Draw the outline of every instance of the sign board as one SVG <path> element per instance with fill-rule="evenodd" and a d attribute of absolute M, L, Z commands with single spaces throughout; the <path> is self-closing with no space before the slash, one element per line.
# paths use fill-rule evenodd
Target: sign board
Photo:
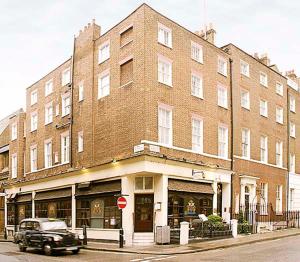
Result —
<path fill-rule="evenodd" d="M 117 200 L 117 205 L 119 209 L 124 209 L 126 206 L 127 205 L 127 201 L 125 197 L 119 197 Z"/>
<path fill-rule="evenodd" d="M 199 214 L 198 216 L 201 221 L 204 222 L 208 220 L 208 219 L 205 214 Z"/>
<path fill-rule="evenodd" d="M 144 144 L 141 144 L 134 146 L 134 153 L 136 153 L 144 151 Z"/>

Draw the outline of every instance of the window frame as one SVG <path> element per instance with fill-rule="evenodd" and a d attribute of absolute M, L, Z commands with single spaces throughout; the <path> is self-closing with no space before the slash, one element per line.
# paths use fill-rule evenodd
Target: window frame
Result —
<path fill-rule="evenodd" d="M 295 113 L 296 111 L 296 100 L 294 96 L 292 95 L 290 95 L 289 98 L 289 106 L 290 104 L 289 108 L 290 112 L 291 112 Z"/>
<path fill-rule="evenodd" d="M 18 174 L 18 166 L 17 153 L 15 153 L 11 155 L 11 178 L 13 179 L 17 178 Z"/>
<path fill-rule="evenodd" d="M 295 138 L 296 138 L 296 126 L 294 122 L 292 121 L 290 121 L 289 126 L 290 124 L 289 128 L 290 134 L 289 133 L 290 137 Z"/>
<path fill-rule="evenodd" d="M 110 76 L 110 72 L 109 70 L 105 70 L 105 71 L 98 75 L 98 100 L 108 96 L 110 95 L 110 88 L 111 81 Z M 105 78 L 109 79 L 105 86 L 103 83 Z"/>
<path fill-rule="evenodd" d="M 98 48 L 98 64 L 104 63 L 106 61 L 110 59 L 110 41 L 109 39 L 107 40 L 101 44 Z M 103 49 L 104 51 L 107 47 L 108 51 L 107 50 L 104 56 L 103 55 Z"/>
<path fill-rule="evenodd" d="M 290 153 L 289 156 L 290 159 L 289 164 L 289 172 L 294 173 L 295 173 L 296 163 L 295 155 L 294 153 Z"/>
<path fill-rule="evenodd" d="M 260 161 L 263 163 L 268 163 L 268 137 L 264 135 L 261 135 L 260 138 Z M 264 147 L 261 146 L 264 145 Z M 263 139 L 264 141 L 261 140 Z"/>
<path fill-rule="evenodd" d="M 228 66 L 227 59 L 221 56 L 218 56 L 217 61 L 217 72 L 222 75 L 226 77 L 228 76 Z M 223 71 L 222 69 L 222 65 L 225 65 Z"/>
<path fill-rule="evenodd" d="M 53 93 L 53 79 L 48 80 L 45 84 L 45 89 L 44 87 L 45 91 L 45 97 L 46 97 L 51 94 Z M 50 89 L 48 88 L 51 87 Z"/>
<path fill-rule="evenodd" d="M 218 127 L 218 155 L 220 158 L 227 159 L 228 157 L 229 150 L 228 149 L 228 143 L 229 145 L 228 139 L 229 133 L 228 126 L 224 124 L 219 124 Z M 220 131 L 222 128 L 225 132 L 225 140 L 227 141 L 220 141 Z M 221 147 L 220 145 L 221 143 L 224 144 L 224 155 L 221 154 Z"/>
<path fill-rule="evenodd" d="M 242 144 L 242 157 L 248 159 L 250 159 L 251 155 L 251 138 L 250 129 L 248 128 L 242 128 L 242 140 L 241 138 Z"/>
<path fill-rule="evenodd" d="M 192 150 L 198 153 L 203 153 L 204 141 L 203 132 L 204 134 L 203 119 L 203 118 L 199 116 L 193 115 L 192 118 L 192 126 L 191 124 L 192 130 Z M 198 127 L 195 127 L 194 124 L 196 121 L 199 122 L 199 126 Z M 199 144 L 195 143 L 196 137 L 198 138 L 200 142 Z M 194 133 L 194 132 L 196 128 L 200 129 L 199 130 L 199 133 Z"/>
<path fill-rule="evenodd" d="M 275 85 L 276 93 L 277 94 L 281 96 L 283 96 L 283 90 L 284 88 L 282 83 L 277 81 L 276 82 L 276 87 Z M 278 88 L 280 85 L 280 91 Z"/>
<path fill-rule="evenodd" d="M 259 77 L 259 81 L 261 85 L 267 88 L 268 86 L 268 75 L 265 73 L 261 71 L 260 70 Z M 266 82 L 265 80 L 264 82 L 262 77 L 265 77 Z"/>
<path fill-rule="evenodd" d="M 283 167 L 283 142 L 278 140 L 275 145 L 276 147 L 275 146 L 276 162 L 276 166 L 281 167 Z M 277 158 L 280 157 L 279 159 Z"/>
<path fill-rule="evenodd" d="M 68 92 L 66 93 L 61 96 L 62 102 L 62 108 L 61 113 L 62 111 L 61 117 L 66 117 L 64 116 L 70 115 L 71 111 L 71 96 L 70 92 Z M 67 102 L 68 100 L 68 104 Z"/>
<path fill-rule="evenodd" d="M 217 85 L 217 95 L 218 103 L 217 101 L 218 106 L 219 106 L 223 108 L 228 109 L 228 91 L 227 87 L 219 83 Z M 222 93 L 226 95 L 224 97 L 220 96 L 221 92 L 222 92 L 224 91 L 226 92 Z M 223 103 L 224 101 L 224 105 Z"/>
<path fill-rule="evenodd" d="M 70 136 L 69 131 L 67 131 L 61 134 L 61 145 L 60 143 L 61 149 L 61 164 L 68 164 L 70 161 Z M 64 142 L 66 142 L 65 144 L 64 146 Z"/>
<path fill-rule="evenodd" d="M 11 128 L 11 141 L 13 141 L 17 139 L 18 137 L 18 126 L 17 122 L 13 122 L 15 123 L 12 123 Z"/>
<path fill-rule="evenodd" d="M 34 89 L 36 90 L 31 91 L 30 96 L 30 103 L 32 107 L 34 105 L 37 104 L 38 100 L 38 89 Z"/>
<path fill-rule="evenodd" d="M 158 58 L 157 77 L 159 83 L 169 86 L 169 87 L 173 87 L 173 61 L 163 56 L 158 54 Z M 167 70 L 163 69 L 161 71 L 162 66 L 160 65 L 166 65 L 168 66 Z M 168 78 L 166 82 L 166 79 L 165 80 L 167 74 Z M 165 72 L 166 71 L 168 72 Z"/>
<path fill-rule="evenodd" d="M 49 139 L 44 141 L 44 164 L 45 168 L 49 168 L 53 166 L 52 151 L 53 153 L 52 143 L 52 139 Z M 48 145 L 50 145 L 50 152 L 48 152 Z"/>
<path fill-rule="evenodd" d="M 173 111 L 173 107 L 167 105 L 161 104 L 159 104 L 158 109 L 158 142 L 164 145 L 171 146 L 173 145 Z M 160 112 L 161 110 L 164 111 L 170 115 L 168 115 L 169 119 L 168 121 L 167 118 L 164 121 L 159 119 L 161 118 Z M 166 144 L 164 140 L 167 137 L 162 137 L 163 135 L 166 136 L 167 133 L 168 136 L 168 140 Z M 169 124 L 169 126 L 164 126 L 160 125 L 161 122 L 165 122 L 166 125 Z M 166 134 L 163 134 L 162 133 L 162 129 L 167 132 Z M 164 115 L 167 117 L 167 114 Z"/>
<path fill-rule="evenodd" d="M 47 125 L 53 122 L 53 107 L 53 103 L 51 100 L 51 102 L 45 105 L 45 125 Z M 52 113 L 50 114 L 49 114 L 49 109 L 51 109 L 50 111 L 52 111 Z"/>
<path fill-rule="evenodd" d="M 84 100 L 84 81 L 81 81 L 78 86 L 78 102 L 80 102 Z"/>
<path fill-rule="evenodd" d="M 78 153 L 80 153 L 84 151 L 84 142 L 83 131 L 79 131 L 81 132 L 78 132 Z"/>
<path fill-rule="evenodd" d="M 260 99 L 260 116 L 262 116 L 268 118 L 268 101 L 264 99 Z M 263 105 L 265 106 L 262 106 Z"/>
<path fill-rule="evenodd" d="M 172 29 L 158 22 L 157 42 L 160 44 L 169 48 L 172 48 L 172 40 L 173 42 L 172 35 Z M 165 35 L 166 37 L 165 33 L 167 33 L 168 34 L 167 43 L 166 42 Z M 163 31 L 164 35 L 162 36 L 160 32 Z M 162 38 L 163 36 L 163 40 Z"/>
<path fill-rule="evenodd" d="M 250 94 L 249 90 L 243 89 L 241 89 L 241 107 L 245 109 L 250 110 Z M 247 104 L 243 104 L 243 102 L 246 101 L 242 99 L 244 98 L 243 95 L 247 94 L 245 95 L 247 95 L 247 99 L 246 100 Z"/>
<path fill-rule="evenodd" d="M 244 60 L 240 59 L 240 72 L 243 76 L 250 77 L 250 67 L 249 63 L 245 62 Z M 246 70 L 247 72 L 245 73 L 242 69 L 244 64 L 245 65 L 246 65 L 247 70 Z"/>
<path fill-rule="evenodd" d="M 198 98 L 203 99 L 204 99 L 203 94 L 203 79 L 202 75 L 196 72 L 192 71 L 191 74 L 191 95 Z M 193 78 L 197 78 L 198 81 L 199 79 L 199 85 L 198 87 L 193 85 L 194 81 L 193 82 Z M 198 93 L 194 91 L 197 89 L 199 94 L 196 94 Z"/>
<path fill-rule="evenodd" d="M 284 111 L 283 107 L 279 106 L 276 106 L 276 112 L 275 110 L 276 114 L 276 123 L 283 124 L 284 122 Z M 280 115 L 277 113 L 281 112 Z M 279 118 L 280 116 L 280 120 Z"/>
<path fill-rule="evenodd" d="M 30 172 L 36 172 L 38 169 L 38 158 L 37 145 L 32 145 L 30 148 Z"/>
<path fill-rule="evenodd" d="M 204 59 L 203 46 L 193 41 L 191 41 L 191 59 L 201 64 L 204 64 Z M 199 54 L 199 58 L 197 58 L 195 54 L 197 52 L 193 52 L 194 49 L 196 49 Z"/>
<path fill-rule="evenodd" d="M 61 80 L 61 84 L 62 86 L 66 86 L 66 85 L 70 84 L 71 80 L 71 68 L 69 67 L 67 68 L 62 71 Z"/>
<path fill-rule="evenodd" d="M 38 126 L 38 113 L 39 112 L 35 111 L 31 113 L 31 119 L 30 117 L 31 125 L 31 132 L 33 132 L 37 130 Z M 34 121 L 34 120 L 36 116 L 36 121 Z"/>

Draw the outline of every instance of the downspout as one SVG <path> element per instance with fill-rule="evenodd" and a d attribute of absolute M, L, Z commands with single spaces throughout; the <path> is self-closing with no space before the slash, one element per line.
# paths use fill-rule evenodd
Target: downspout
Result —
<path fill-rule="evenodd" d="M 73 122 L 74 102 L 73 93 L 74 85 L 73 87 L 74 73 L 74 63 L 75 47 L 75 43 L 76 39 L 74 35 L 73 46 L 73 53 L 72 57 L 71 78 L 71 108 L 70 125 L 70 167 L 73 167 L 73 140 Z"/>
<path fill-rule="evenodd" d="M 287 85 L 287 168 L 286 185 L 286 210 L 289 211 L 289 184 L 290 166 L 290 125 L 289 114 L 290 110 L 289 93 L 289 88 Z"/>
<path fill-rule="evenodd" d="M 230 120 L 231 126 L 231 141 L 230 145 L 231 153 L 231 164 L 230 168 L 232 172 L 231 175 L 231 195 L 230 204 L 231 210 L 230 215 L 232 218 L 233 210 L 233 183 L 234 171 L 233 173 L 234 167 L 234 154 L 233 150 L 234 144 L 234 123 L 233 118 L 234 114 L 233 107 L 233 73 L 232 75 L 233 69 L 233 61 L 230 57 L 229 59 L 230 71 L 230 100 L 231 118 L 231 122 Z"/>

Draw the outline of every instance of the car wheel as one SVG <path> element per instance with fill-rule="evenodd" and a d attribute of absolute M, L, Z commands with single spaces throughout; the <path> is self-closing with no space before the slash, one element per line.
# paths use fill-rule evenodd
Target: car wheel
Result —
<path fill-rule="evenodd" d="M 78 254 L 80 251 L 79 247 L 78 249 L 74 250 L 72 250 L 73 255 L 74 254 Z"/>
<path fill-rule="evenodd" d="M 18 243 L 19 249 L 21 252 L 25 252 L 26 251 L 26 247 L 25 247 L 23 242 L 22 241 Z"/>
<path fill-rule="evenodd" d="M 43 248 L 43 250 L 45 254 L 45 255 L 50 256 L 52 255 L 52 248 L 50 244 L 48 243 L 46 243 Z"/>

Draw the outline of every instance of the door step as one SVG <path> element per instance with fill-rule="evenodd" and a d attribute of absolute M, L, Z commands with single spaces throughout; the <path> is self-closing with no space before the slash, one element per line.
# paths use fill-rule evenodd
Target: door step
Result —
<path fill-rule="evenodd" d="M 149 245 L 154 244 L 154 233 L 152 232 L 148 233 L 149 232 L 145 233 L 134 233 L 133 238 L 133 244 L 136 245 Z"/>

